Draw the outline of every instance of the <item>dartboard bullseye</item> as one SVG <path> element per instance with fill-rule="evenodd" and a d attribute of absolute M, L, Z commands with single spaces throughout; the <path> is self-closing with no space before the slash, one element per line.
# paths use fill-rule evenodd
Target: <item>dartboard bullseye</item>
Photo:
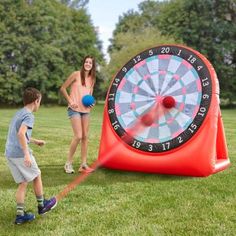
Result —
<path fill-rule="evenodd" d="M 212 83 L 208 67 L 201 58 L 192 51 L 187 48 L 173 45 L 166 45 L 146 50 L 134 57 L 125 64 L 115 76 L 110 88 L 107 99 L 108 103 L 108 113 L 111 124 L 115 133 L 122 139 L 123 136 L 130 136 L 128 143 L 132 148 L 147 152 L 157 153 L 169 151 L 182 145 L 194 136 L 203 122 L 207 114 L 211 102 L 212 88 Z M 132 129 L 140 118 L 146 114 L 147 115 L 143 121 L 146 126 L 142 131 L 132 136 L 133 134 L 129 134 L 129 130 Z M 157 107 L 154 119 L 150 121 L 148 115 L 154 106 Z"/>

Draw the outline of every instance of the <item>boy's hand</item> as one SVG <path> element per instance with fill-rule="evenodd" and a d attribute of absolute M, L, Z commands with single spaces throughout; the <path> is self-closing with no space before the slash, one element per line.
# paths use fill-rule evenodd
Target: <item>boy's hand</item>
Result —
<path fill-rule="evenodd" d="M 30 167 L 31 166 L 31 162 L 30 155 L 29 153 L 27 154 L 26 154 L 24 158 L 24 162 L 26 167 Z"/>
<path fill-rule="evenodd" d="M 39 146 L 42 146 L 46 144 L 47 143 L 43 140 L 34 140 L 34 143 Z"/>

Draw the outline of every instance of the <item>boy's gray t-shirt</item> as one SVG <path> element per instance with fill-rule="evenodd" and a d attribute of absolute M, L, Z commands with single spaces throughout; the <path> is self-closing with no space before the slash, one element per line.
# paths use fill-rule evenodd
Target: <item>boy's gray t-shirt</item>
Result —
<path fill-rule="evenodd" d="M 24 107 L 25 108 L 20 109 L 15 115 L 12 120 L 9 127 L 8 135 L 6 144 L 5 155 L 8 158 L 21 158 L 25 157 L 23 151 L 19 142 L 18 135 L 17 136 L 20 126 L 23 124 L 27 126 L 28 128 L 26 134 L 27 143 L 29 144 L 32 133 L 32 131 L 34 123 L 34 115 L 28 110 Z M 28 151 L 32 152 L 30 149 Z"/>

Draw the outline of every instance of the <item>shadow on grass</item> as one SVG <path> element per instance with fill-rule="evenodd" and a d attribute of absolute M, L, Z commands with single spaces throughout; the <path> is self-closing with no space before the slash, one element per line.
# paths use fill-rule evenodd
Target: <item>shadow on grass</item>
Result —
<path fill-rule="evenodd" d="M 83 182 L 82 184 L 87 185 L 96 185 L 101 186 L 110 185 L 118 183 L 144 182 L 149 181 L 175 181 L 190 180 L 193 178 L 191 177 L 168 175 L 155 174 L 147 173 L 135 172 L 123 171 L 107 169 L 103 168 L 99 168 L 94 172 L 89 175 Z M 44 187 L 51 187 L 67 185 L 77 177 L 79 176 L 79 173 L 69 174 L 65 174 L 63 169 L 63 165 L 41 165 L 40 167 L 42 174 L 42 178 Z M 0 189 L 7 189 L 16 188 L 16 184 L 13 179 L 9 171 L 0 171 Z"/>
<path fill-rule="evenodd" d="M 110 185 L 118 183 L 143 182 L 150 181 L 180 181 L 188 179 L 193 179 L 190 177 L 167 175 L 153 174 L 137 172 L 132 172 L 115 170 L 100 168 L 93 172 L 87 177 L 82 184 L 87 185 L 97 185 L 99 186 Z M 58 185 L 66 185 L 72 181 L 79 176 L 79 173 L 69 174 L 65 174 L 63 170 L 63 166 L 59 165 L 53 166 L 44 165 L 40 167 L 42 172 L 44 186 L 48 187 Z M 53 181 L 52 179 L 53 176 Z"/>

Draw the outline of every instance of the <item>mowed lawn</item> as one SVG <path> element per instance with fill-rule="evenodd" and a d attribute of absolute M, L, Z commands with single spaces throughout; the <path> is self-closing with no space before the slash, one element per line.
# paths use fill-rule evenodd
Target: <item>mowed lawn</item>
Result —
<path fill-rule="evenodd" d="M 157 235 L 172 235 L 176 236 L 183 235 L 189 236 L 204 235 L 216 236 L 229 235 L 236 235 L 236 139 L 236 110 L 222 110 L 230 158 L 232 165 L 227 170 L 205 178 L 199 178 L 117 171 L 105 169 L 97 170 L 59 202 L 57 208 L 43 217 L 37 216 L 37 206 L 31 183 L 28 187 L 26 202 L 27 209 L 33 211 L 36 215 L 36 221 L 18 226 L 13 224 L 15 213 L 15 194 L 16 186 L 9 172 L 4 156 L 4 149 L 9 121 L 17 109 L 0 109 L 0 235 L 39 235 L 52 236 L 69 235 Z M 32 145 L 34 153 L 42 172 L 45 195 L 49 197 L 57 194 L 79 174 L 67 175 L 63 172 L 63 168 L 72 134 L 71 126 L 67 117 L 65 107 L 41 107 L 39 111 L 35 113 L 36 119 L 32 137 L 43 139 L 47 142 L 45 146 L 41 148 Z M 91 119 L 88 160 L 89 164 L 96 160 L 98 154 L 103 112 L 103 105 L 96 105 L 91 114 Z M 74 166 L 78 170 L 80 154 L 78 150 Z"/>

